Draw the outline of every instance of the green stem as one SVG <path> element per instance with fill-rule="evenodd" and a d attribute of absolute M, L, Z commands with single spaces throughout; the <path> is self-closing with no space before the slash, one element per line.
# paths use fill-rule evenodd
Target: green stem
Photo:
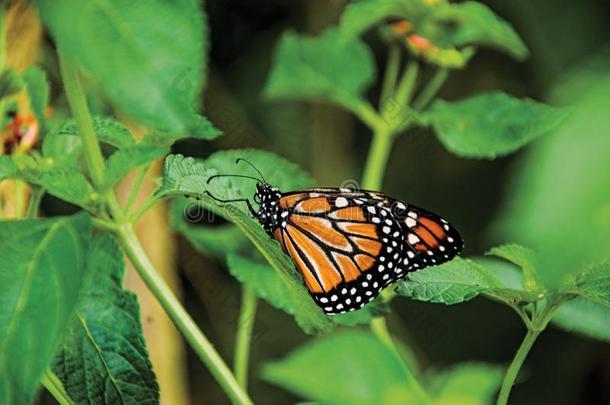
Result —
<path fill-rule="evenodd" d="M 522 366 L 530 350 L 535 342 L 541 331 L 528 330 L 528 331 L 509 367 L 504 378 L 497 402 L 497 405 L 507 405 L 508 400 L 511 389 Z"/>
<path fill-rule="evenodd" d="M 395 89 L 399 69 L 400 67 L 400 49 L 397 44 L 392 44 L 389 50 L 387 63 L 383 81 L 379 104 L 382 110 L 384 109 L 384 105 L 393 97 L 394 87 Z"/>
<path fill-rule="evenodd" d="M 377 190 L 381 188 L 382 179 L 387 163 L 393 140 L 393 135 L 397 129 L 404 129 L 406 122 L 399 122 L 404 119 L 403 115 L 409 102 L 414 89 L 419 70 L 419 64 L 415 61 L 410 61 L 400 81 L 400 83 L 392 100 L 385 101 L 382 122 L 374 127 L 373 139 L 366 162 L 363 178 L 362 187 L 365 189 Z M 392 108 L 388 106 L 391 102 L 394 106 Z M 396 106 L 400 109 L 394 112 Z M 390 75 L 393 72 L 385 72 Z"/>
<path fill-rule="evenodd" d="M 350 111 L 355 115 L 371 129 L 374 131 L 379 129 L 384 123 L 382 117 L 375 110 L 370 103 L 361 100 L 351 96 L 347 96 L 340 100 L 340 104 Z"/>
<path fill-rule="evenodd" d="M 414 110 L 418 111 L 422 111 L 428 104 L 440 89 L 448 77 L 449 71 L 447 68 L 439 68 L 431 79 L 415 100 L 414 99 L 413 106 Z"/>
<path fill-rule="evenodd" d="M 531 321 L 527 314 L 527 312 L 521 307 L 515 304 L 508 304 L 519 316 L 522 320 L 526 326 L 528 330 L 532 328 L 533 326 Z"/>
<path fill-rule="evenodd" d="M 152 195 L 139 207 L 131 217 L 130 220 L 131 223 L 136 223 L 139 218 L 149 209 L 162 199 L 156 195 Z"/>
<path fill-rule="evenodd" d="M 393 138 L 391 133 L 387 127 L 385 127 L 380 130 L 375 132 L 373 136 L 366 163 L 362 182 L 362 186 L 364 189 L 375 190 L 379 190 L 382 184 L 382 180 L 391 148 Z"/>
<path fill-rule="evenodd" d="M 39 208 L 42 197 L 44 193 L 44 189 L 42 187 L 32 186 L 31 196 L 27 214 L 26 213 L 27 218 L 36 218 L 38 215 Z"/>
<path fill-rule="evenodd" d="M 140 167 L 132 185 L 131 190 L 124 210 L 128 215 L 132 210 L 132 208 L 139 194 L 144 180 L 147 172 L 151 165 L 147 165 L 144 167 Z"/>
<path fill-rule="evenodd" d="M 248 369 L 250 349 L 252 333 L 255 321 L 257 304 L 257 298 L 252 289 L 242 285 L 242 300 L 239 319 L 237 327 L 237 332 L 234 357 L 234 365 L 233 369 L 238 382 L 243 389 L 247 389 L 248 375 Z"/>
<path fill-rule="evenodd" d="M 41 383 L 60 405 L 70 405 L 74 404 L 74 403 L 67 393 L 62 383 L 59 379 L 51 370 L 52 369 L 47 369 L 41 381 Z"/>
<path fill-rule="evenodd" d="M 397 104 L 401 107 L 407 106 L 410 101 L 415 88 L 415 84 L 419 71 L 419 65 L 417 61 L 411 60 L 408 64 L 401 80 L 395 96 Z"/>
<path fill-rule="evenodd" d="M 131 224 L 123 224 L 115 233 L 123 249 L 142 279 L 161 305 L 203 363 L 207 366 L 211 373 L 234 404 L 253 404 L 248 395 L 238 383 L 231 371 L 202 331 L 198 327 L 160 275 L 156 271 L 148 258 L 135 234 Z"/>
<path fill-rule="evenodd" d="M 555 302 L 549 302 L 544 310 L 540 314 L 535 310 L 532 316 L 532 321 L 528 324 L 528 330 L 525 337 L 515 355 L 508 368 L 503 381 L 497 401 L 497 405 L 507 405 L 512 387 L 527 356 L 541 332 L 546 328 L 554 313 L 562 301 L 560 300 Z"/>
<path fill-rule="evenodd" d="M 93 217 L 92 220 L 93 224 L 97 227 L 104 230 L 111 231 L 116 231 L 121 226 L 117 224 L 103 219 Z"/>
<path fill-rule="evenodd" d="M 60 70 L 65 89 L 66 94 L 71 111 L 78 126 L 83 145 L 85 158 L 86 158 L 88 170 L 94 185 L 98 189 L 102 186 L 104 179 L 104 160 L 95 132 L 90 112 L 88 108 L 86 97 L 80 82 L 77 68 L 67 57 L 59 45 L 59 52 L 58 50 Z"/>
<path fill-rule="evenodd" d="M 386 322 L 385 317 L 375 317 L 370 323 L 370 327 L 372 331 L 381 341 L 394 350 L 398 353 L 398 351 L 392 340 L 391 336 L 388 330 Z"/>

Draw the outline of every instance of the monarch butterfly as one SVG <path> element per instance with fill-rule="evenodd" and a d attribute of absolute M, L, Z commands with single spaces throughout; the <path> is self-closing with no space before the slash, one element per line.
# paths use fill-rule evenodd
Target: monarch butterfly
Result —
<path fill-rule="evenodd" d="M 224 200 L 217 198 L 207 191 L 207 195 L 222 203 L 245 202 L 250 212 L 259 222 L 267 233 L 280 244 L 284 252 L 289 255 L 302 276 L 303 281 L 314 301 L 327 314 L 331 315 L 356 310 L 375 298 L 383 288 L 404 277 L 407 273 L 451 260 L 462 250 L 463 243 L 459 233 L 444 219 L 430 212 L 374 191 L 354 190 L 347 188 L 313 188 L 284 193 L 267 183 L 258 169 L 244 158 L 238 158 L 236 163 L 243 161 L 256 170 L 260 177 L 225 174 L 211 176 L 207 181 L 220 177 L 242 177 L 257 181 L 254 200 L 259 206 L 259 211 L 255 210 L 247 198 Z"/>

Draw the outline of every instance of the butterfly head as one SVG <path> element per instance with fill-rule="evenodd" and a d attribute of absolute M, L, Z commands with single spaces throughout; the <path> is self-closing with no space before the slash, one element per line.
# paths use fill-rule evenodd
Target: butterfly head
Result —
<path fill-rule="evenodd" d="M 216 201 L 221 203 L 240 202 L 244 202 L 252 215 L 259 221 L 265 230 L 271 235 L 280 222 L 280 216 L 279 201 L 281 198 L 281 192 L 276 188 L 270 185 L 265 179 L 261 172 L 250 162 L 242 158 L 238 158 L 235 163 L 244 162 L 251 166 L 257 173 L 261 177 L 254 177 L 249 175 L 239 174 L 216 174 L 208 178 L 207 183 L 214 179 L 224 177 L 232 177 L 249 179 L 256 181 L 256 191 L 254 195 L 254 202 L 260 206 L 258 212 L 254 209 L 249 199 L 245 198 L 227 199 L 220 199 L 211 194 L 208 190 L 204 192 Z"/>
<path fill-rule="evenodd" d="M 281 192 L 276 188 L 265 182 L 259 182 L 256 186 L 256 192 L 254 196 L 254 201 L 259 204 L 259 210 L 256 216 L 259 221 L 267 232 L 270 233 L 277 227 L 280 220 L 280 212 L 279 201 L 281 198 Z"/>

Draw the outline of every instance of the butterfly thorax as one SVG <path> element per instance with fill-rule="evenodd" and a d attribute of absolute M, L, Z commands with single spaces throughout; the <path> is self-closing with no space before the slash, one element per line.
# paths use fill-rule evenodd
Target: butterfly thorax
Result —
<path fill-rule="evenodd" d="M 259 183 L 256 188 L 257 190 L 254 198 L 259 204 L 259 210 L 257 213 L 257 218 L 265 230 L 269 235 L 273 235 L 273 231 L 281 224 L 281 210 L 279 205 L 279 201 L 281 197 L 280 191 L 266 183 Z"/>

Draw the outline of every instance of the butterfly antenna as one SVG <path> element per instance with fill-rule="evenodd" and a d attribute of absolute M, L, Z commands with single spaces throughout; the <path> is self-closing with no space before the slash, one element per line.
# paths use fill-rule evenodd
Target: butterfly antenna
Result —
<path fill-rule="evenodd" d="M 234 177 L 245 178 L 254 180 L 258 182 L 262 180 L 252 176 L 233 174 L 217 174 L 219 175 L 214 175 L 209 177 L 207 180 L 206 184 L 209 184 L 211 180 L 215 178 L 226 177 Z"/>
<path fill-rule="evenodd" d="M 237 164 L 241 161 L 243 161 L 253 168 L 259 175 L 263 182 L 266 183 L 267 183 L 264 177 L 260 171 L 250 162 L 244 158 L 237 158 L 235 163 Z"/>

